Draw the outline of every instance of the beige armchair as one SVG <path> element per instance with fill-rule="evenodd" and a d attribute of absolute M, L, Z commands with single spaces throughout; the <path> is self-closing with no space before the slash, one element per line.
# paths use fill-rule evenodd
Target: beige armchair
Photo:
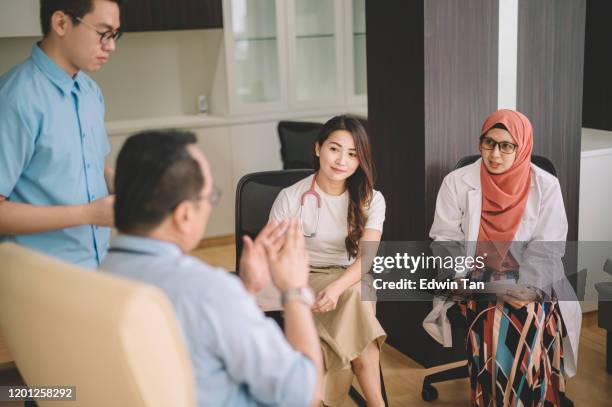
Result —
<path fill-rule="evenodd" d="M 154 287 L 125 280 L 96 271 L 87 271 L 9 243 L 0 244 L 0 328 L 12 357 L 28 385 L 76 386 L 76 401 L 56 402 L 38 401 L 39 406 L 105 406 L 195 406 L 195 384 L 189 357 L 172 308 L 163 293 Z"/>

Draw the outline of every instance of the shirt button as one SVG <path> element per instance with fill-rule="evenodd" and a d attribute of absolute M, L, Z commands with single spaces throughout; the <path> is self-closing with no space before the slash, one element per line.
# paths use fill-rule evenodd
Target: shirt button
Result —
<path fill-rule="evenodd" d="M 87 170 L 88 169 L 90 168 L 90 164 L 88 162 L 86 165 Z"/>
<path fill-rule="evenodd" d="M 85 139 L 86 138 L 86 134 L 84 133 L 82 133 L 82 138 Z"/>
<path fill-rule="evenodd" d="M 91 195 L 91 198 L 92 200 L 95 199 L 95 195 Z"/>

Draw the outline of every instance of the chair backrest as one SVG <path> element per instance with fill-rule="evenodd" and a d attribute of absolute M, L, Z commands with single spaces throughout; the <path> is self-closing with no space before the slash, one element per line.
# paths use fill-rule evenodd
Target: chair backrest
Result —
<path fill-rule="evenodd" d="M 37 402 L 41 406 L 194 406 L 196 397 L 194 376 L 187 351 L 172 307 L 163 293 L 156 288 L 145 284 L 132 282 L 101 272 L 84 270 L 10 243 L 0 244 L 0 327 L 17 366 L 27 384 L 36 385 L 76 386 L 76 401 Z"/>
<path fill-rule="evenodd" d="M 314 168 L 314 144 L 322 126 L 322 123 L 290 121 L 280 121 L 278 125 L 278 131 L 281 147 L 281 157 L 284 169 L 295 169 Z"/>
<path fill-rule="evenodd" d="M 554 164 L 546 157 L 538 155 L 532 154 L 531 159 L 532 163 L 551 174 L 557 177 L 557 173 Z M 455 166 L 454 170 L 465 166 L 475 162 L 482 156 L 478 154 L 466 156 L 460 159 Z"/>
<path fill-rule="evenodd" d="M 611 258 L 607 258 L 603 266 L 603 271 L 611 275 L 612 275 L 612 260 Z"/>
<path fill-rule="evenodd" d="M 275 199 L 281 190 L 295 183 L 313 173 L 313 169 L 295 169 L 291 170 L 270 171 L 247 174 L 240 179 L 236 192 L 235 220 L 236 252 L 236 272 L 239 272 L 239 263 L 242 247 L 242 238 L 245 234 L 254 238 L 268 221 L 270 212 Z"/>

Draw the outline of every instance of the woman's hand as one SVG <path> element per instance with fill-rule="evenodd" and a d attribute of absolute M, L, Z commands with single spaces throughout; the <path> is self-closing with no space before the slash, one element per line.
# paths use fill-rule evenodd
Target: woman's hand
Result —
<path fill-rule="evenodd" d="M 541 300 L 541 296 L 539 292 L 535 288 L 531 287 L 524 287 L 514 290 L 511 289 L 506 291 L 506 293 L 502 299 L 516 309 L 519 309 L 533 302 Z"/>
<path fill-rule="evenodd" d="M 318 313 L 328 312 L 335 310 L 339 297 L 343 293 L 334 284 L 330 284 L 317 294 L 316 300 L 313 306 L 312 311 Z"/>

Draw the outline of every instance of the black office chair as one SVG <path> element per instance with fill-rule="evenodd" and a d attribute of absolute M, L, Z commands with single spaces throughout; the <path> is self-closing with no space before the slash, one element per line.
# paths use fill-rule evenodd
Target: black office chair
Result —
<path fill-rule="evenodd" d="M 235 216 L 236 266 L 236 272 L 239 273 L 239 261 L 242 250 L 242 238 L 245 234 L 254 239 L 259 232 L 266 224 L 274 201 L 281 190 L 312 174 L 314 170 L 310 169 L 294 169 L 290 170 L 257 172 L 243 176 L 238 183 L 236 193 Z"/>
<path fill-rule="evenodd" d="M 292 121 L 280 121 L 278 125 L 278 131 L 281 147 L 281 157 L 284 169 L 303 169 L 305 168 L 314 169 L 314 145 L 322 125 L 321 123 Z"/>
<path fill-rule="evenodd" d="M 242 236 L 247 235 L 254 238 L 268 221 L 271 208 L 277 196 L 282 189 L 295 183 L 313 173 L 313 169 L 291 169 L 293 170 L 271 171 L 253 173 L 243 176 L 238 183 L 236 193 L 235 219 L 236 263 L 236 272 L 239 273 L 239 261 L 242 250 Z M 353 386 L 348 394 L 360 406 L 366 406 L 365 401 Z M 282 328 L 283 322 L 281 311 L 266 312 L 266 316 L 273 318 Z M 386 393 L 381 368 L 381 386 L 385 405 L 388 405 Z"/>
<path fill-rule="evenodd" d="M 467 364 L 461 366 L 441 371 L 424 377 L 422 389 L 422 399 L 429 402 L 438 398 L 438 390 L 431 384 L 469 377 L 469 373 Z M 463 319 L 458 317 L 459 313 L 457 305 L 453 305 L 447 312 L 448 317 L 454 330 L 465 331 L 465 335 L 461 335 L 464 339 L 467 334 L 467 328 L 463 322 Z M 532 155 L 531 160 L 533 164 L 553 175 L 557 177 L 557 173 L 553 163 L 546 157 L 538 155 Z M 468 155 L 459 160 L 453 169 L 455 170 L 476 162 L 482 155 Z M 586 282 L 586 268 L 579 272 L 577 277 L 578 285 L 576 291 L 579 296 L 581 291 L 584 292 L 584 286 Z M 562 407 L 569 407 L 573 406 L 573 402 L 566 397 L 561 401 Z M 458 344 L 455 341 L 455 335 L 453 335 L 454 349 L 465 348 L 465 342 Z"/>

